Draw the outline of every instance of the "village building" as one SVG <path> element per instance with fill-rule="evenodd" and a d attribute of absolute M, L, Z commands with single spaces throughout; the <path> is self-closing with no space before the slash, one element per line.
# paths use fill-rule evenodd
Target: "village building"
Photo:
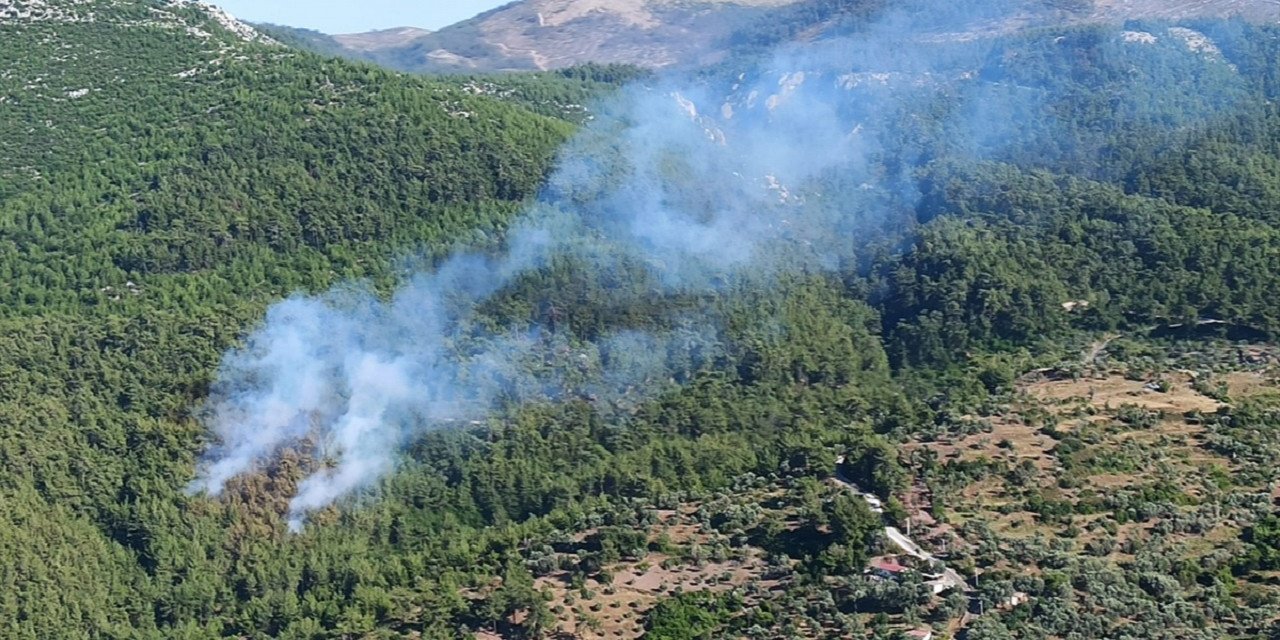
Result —
<path fill-rule="evenodd" d="M 867 573 L 883 579 L 899 579 L 911 572 L 911 569 L 900 563 L 898 558 L 893 556 L 886 556 L 872 559 L 868 566 Z"/>

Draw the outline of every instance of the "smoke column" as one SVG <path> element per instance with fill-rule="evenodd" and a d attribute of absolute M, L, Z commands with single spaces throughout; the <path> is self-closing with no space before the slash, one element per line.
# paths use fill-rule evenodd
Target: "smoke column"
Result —
<path fill-rule="evenodd" d="M 1002 16 L 987 4 L 981 16 L 967 10 L 941 16 L 936 5 L 894 12 L 851 37 L 784 50 L 724 85 L 712 80 L 666 78 L 622 91 L 566 149 L 543 195 L 509 232 L 502 251 L 459 251 L 435 268 L 417 275 L 388 300 L 350 286 L 319 297 L 295 296 L 274 306 L 243 346 L 227 354 L 204 415 L 216 439 L 190 491 L 219 495 L 231 478 L 252 470 L 286 445 L 311 437 L 331 464 L 303 480 L 290 506 L 290 526 L 299 529 L 309 513 L 370 485 L 391 470 L 405 440 L 439 424 L 484 418 L 498 404 L 557 397 L 571 385 L 561 374 L 524 366 L 537 350 L 546 327 L 490 328 L 480 308 L 518 278 L 567 255 L 599 274 L 622 273 L 621 265 L 641 265 L 664 294 L 710 293 L 737 278 L 842 267 L 854 253 L 863 233 L 912 211 L 918 197 L 912 173 L 931 157 L 945 152 L 973 156 L 992 155 L 1031 135 L 1056 135 L 1043 114 L 1054 98 L 1045 90 L 981 77 L 992 43 L 963 30 Z M 679 334 L 627 332 L 596 339 L 594 353 L 581 355 L 601 371 L 600 393 L 661 377 L 664 356 L 679 348 Z M 682 331 L 715 331 L 692 317 Z M 1123 55 L 1125 44 L 1118 34 L 1104 47 Z M 917 115 L 932 110 L 928 123 Z"/>

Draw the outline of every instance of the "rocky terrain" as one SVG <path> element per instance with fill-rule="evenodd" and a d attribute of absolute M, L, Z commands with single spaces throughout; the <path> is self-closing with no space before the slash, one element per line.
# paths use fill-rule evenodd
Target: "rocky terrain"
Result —
<path fill-rule="evenodd" d="M 1274 0 L 1177 0 L 1166 2 L 1147 0 L 1092 0 L 1092 17 L 1107 20 L 1120 20 L 1138 18 L 1180 20 L 1193 18 L 1238 16 L 1257 21 L 1274 22 L 1280 20 L 1280 2 Z"/>
<path fill-rule="evenodd" d="M 422 33 L 405 40 L 410 31 L 401 29 L 334 37 L 354 55 L 363 55 L 401 69 L 423 71 L 546 70 L 590 62 L 631 64 L 655 68 L 683 64 L 710 64 L 724 57 L 724 43 L 739 26 L 767 15 L 771 9 L 798 4 L 802 0 L 621 0 L 529 0 L 513 3 L 433 33 Z"/>
<path fill-rule="evenodd" d="M 213 35 L 208 27 L 211 23 L 244 41 L 270 43 L 271 39 L 263 35 L 253 27 L 237 19 L 213 4 L 188 0 L 166 0 L 147 7 L 147 18 L 139 18 L 136 4 L 112 0 L 0 0 L 0 25 L 18 25 L 42 22 L 67 23 L 83 23 L 106 22 L 116 26 L 176 28 L 185 30 L 190 34 L 207 40 Z"/>
<path fill-rule="evenodd" d="M 874 3 L 819 0 L 572 0 L 526 0 L 512 3 L 433 33 L 409 27 L 325 37 L 325 52 L 365 58 L 402 70 L 426 72 L 480 72 L 514 70 L 545 70 L 587 63 L 622 63 L 654 68 L 713 64 L 728 55 L 743 29 L 767 33 L 772 29 L 791 36 L 814 38 L 838 23 L 841 16 Z M 977 22 L 961 34 L 967 38 L 990 36 L 1025 27 L 1064 22 L 1116 22 L 1135 19 L 1179 20 L 1237 16 L 1259 22 L 1280 21 L 1280 3 L 1276 0 L 1202 0 L 1162 3 L 1151 0 L 1081 0 L 1069 2 L 1028 1 L 1025 13 L 996 22 Z"/>
<path fill-rule="evenodd" d="M 354 34 L 343 34 L 332 36 L 333 40 L 343 47 L 353 51 L 369 52 L 408 45 L 418 39 L 429 36 L 432 32 L 428 30 L 412 27 L 401 27 Z"/>

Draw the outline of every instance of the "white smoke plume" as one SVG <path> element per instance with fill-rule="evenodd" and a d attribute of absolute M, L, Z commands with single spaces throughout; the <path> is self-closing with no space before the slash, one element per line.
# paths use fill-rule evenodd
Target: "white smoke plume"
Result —
<path fill-rule="evenodd" d="M 930 4 L 927 11 L 898 11 L 852 37 L 782 51 L 724 86 L 714 79 L 661 79 L 624 91 L 567 147 L 539 202 L 509 231 L 503 251 L 462 252 L 412 279 L 387 301 L 353 286 L 318 297 L 296 296 L 274 306 L 241 348 L 228 353 L 205 411 L 215 442 L 190 490 L 218 495 L 232 477 L 249 472 L 288 444 L 312 437 L 330 464 L 304 480 L 290 506 L 290 525 L 299 529 L 309 513 L 370 485 L 393 469 L 403 443 L 419 432 L 456 421 L 481 419 L 500 403 L 556 397 L 574 386 L 563 370 L 528 366 L 546 332 L 546 327 L 492 328 L 480 309 L 508 284 L 562 256 L 572 256 L 603 277 L 640 264 L 664 294 L 712 292 L 738 276 L 836 268 L 853 256 L 865 230 L 914 208 L 917 197 L 911 172 L 940 147 L 967 148 L 976 155 L 1016 144 L 1053 99 L 1045 90 L 981 77 L 990 42 L 964 30 L 999 17 L 987 7 L 980 16 L 962 9 L 944 17 Z M 662 377 L 663 362 L 679 345 L 681 332 L 715 332 L 695 317 L 670 334 L 624 331 L 600 338 L 580 357 L 599 370 L 596 393 L 633 386 Z M 1115 50 L 1125 47 L 1117 31 Z"/>

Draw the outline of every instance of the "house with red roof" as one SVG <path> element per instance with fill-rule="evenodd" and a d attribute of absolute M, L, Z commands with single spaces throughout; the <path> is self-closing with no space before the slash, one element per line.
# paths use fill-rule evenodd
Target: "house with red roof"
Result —
<path fill-rule="evenodd" d="M 887 579 L 896 579 L 901 577 L 911 571 L 911 569 L 901 564 L 897 557 L 891 556 L 872 558 L 868 566 L 867 572 L 876 576 Z"/>

